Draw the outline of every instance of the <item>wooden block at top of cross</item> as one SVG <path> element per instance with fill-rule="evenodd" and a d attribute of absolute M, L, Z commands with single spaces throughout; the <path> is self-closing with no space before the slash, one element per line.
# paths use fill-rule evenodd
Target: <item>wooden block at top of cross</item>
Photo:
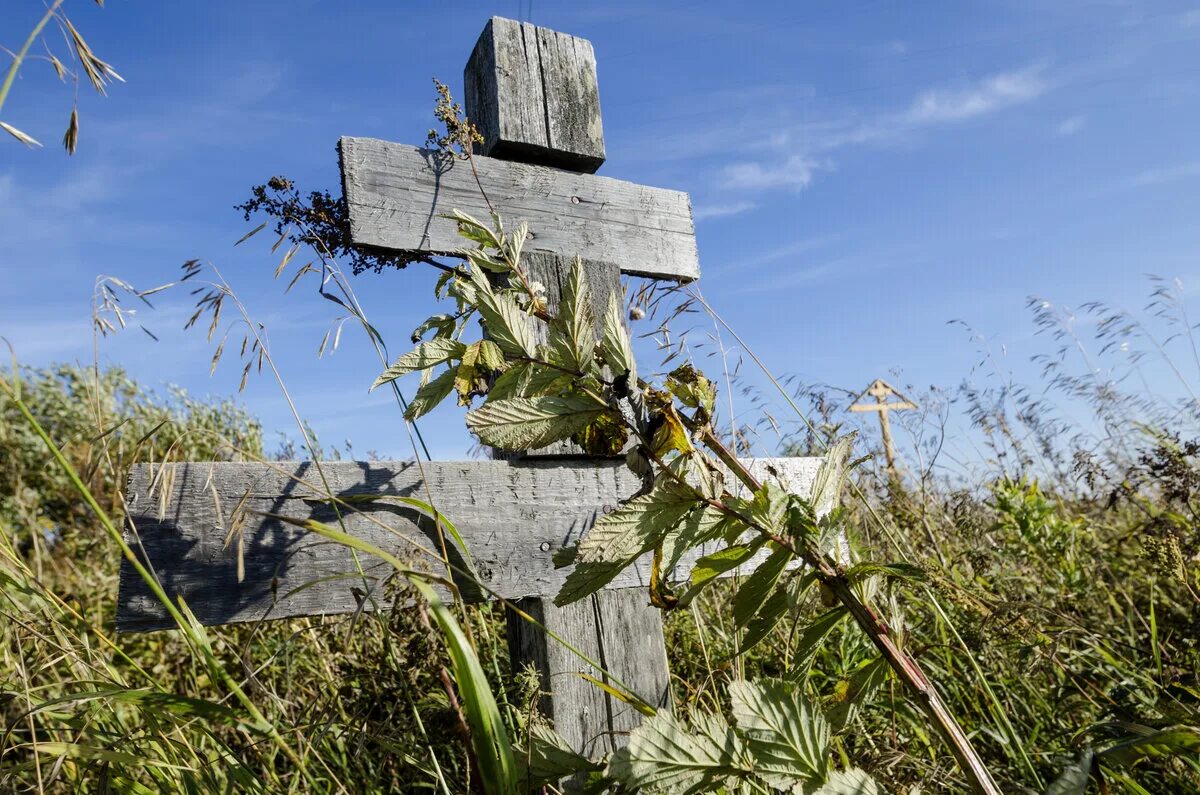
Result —
<path fill-rule="evenodd" d="M 546 28 L 494 16 L 486 25 L 463 72 L 467 117 L 477 126 L 485 141 L 476 147 L 477 154 L 532 164 L 553 166 L 577 172 L 594 173 L 606 159 L 601 117 L 595 56 L 590 41 Z"/>

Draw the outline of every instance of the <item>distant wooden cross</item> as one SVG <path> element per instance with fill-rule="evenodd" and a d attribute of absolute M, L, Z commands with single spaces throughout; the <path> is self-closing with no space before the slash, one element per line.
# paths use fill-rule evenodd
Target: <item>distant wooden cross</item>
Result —
<path fill-rule="evenodd" d="M 878 412 L 887 468 L 890 477 L 896 477 L 895 456 L 894 446 L 890 428 L 889 413 L 894 410 L 906 410 L 918 408 L 917 404 L 909 400 L 891 385 L 881 379 L 876 379 L 862 392 L 856 396 L 850 408 L 851 412 Z M 861 402 L 866 395 L 875 398 L 874 402 Z"/>
<path fill-rule="evenodd" d="M 468 554 L 479 580 L 458 573 L 455 584 L 469 602 L 497 596 L 513 601 L 653 705 L 670 706 L 670 686 L 660 613 L 648 604 L 649 556 L 624 572 L 602 592 L 560 609 L 552 601 L 568 574 L 551 562 L 555 551 L 576 542 L 598 517 L 635 493 L 641 484 L 620 459 L 589 458 L 568 443 L 515 460 L 444 462 L 323 462 L 263 463 L 201 463 L 135 466 L 130 485 L 128 537 L 172 596 L 181 595 L 202 623 L 209 625 L 389 608 L 383 586 L 391 567 L 279 521 L 259 518 L 257 512 L 338 522 L 328 494 L 410 496 L 431 503 L 457 527 L 466 548 L 449 543 L 449 557 L 464 573 Z M 498 17 L 489 21 L 465 69 L 466 110 L 487 139 L 474 159 L 480 184 L 506 223 L 528 222 L 532 234 L 522 261 L 533 277 L 547 286 L 549 308 L 554 311 L 573 256 L 584 259 L 599 319 L 623 273 L 685 281 L 700 276 L 688 195 L 592 175 L 605 158 L 593 49 L 587 40 Z M 486 219 L 487 207 L 469 164 L 404 144 L 346 137 L 339 144 L 353 243 L 378 249 L 434 255 L 452 253 L 463 245 L 454 222 L 441 217 L 455 208 Z M 546 694 L 541 705 L 561 735 L 582 752 L 594 756 L 616 749 L 641 719 L 640 713 L 587 680 L 608 678 L 524 619 L 509 613 L 508 640 L 514 669 L 535 665 Z M 420 547 L 437 549 L 437 527 L 418 511 L 394 500 L 362 503 L 340 517 L 347 531 L 404 559 L 421 558 Z M 166 611 L 127 563 L 122 566 L 117 627 L 130 632 L 172 627 Z M 809 494 L 819 458 L 787 458 L 750 461 L 751 470 L 799 494 Z M 670 574 L 684 580 L 701 551 L 695 551 Z M 752 571 L 757 558 L 737 571 Z"/>

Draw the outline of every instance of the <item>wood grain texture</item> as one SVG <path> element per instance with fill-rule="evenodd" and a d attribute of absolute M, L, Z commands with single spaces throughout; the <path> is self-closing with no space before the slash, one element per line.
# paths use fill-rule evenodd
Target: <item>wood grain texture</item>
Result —
<path fill-rule="evenodd" d="M 480 178 L 477 185 L 469 163 L 433 151 L 372 139 L 345 137 L 339 143 L 344 193 L 348 206 L 352 242 L 359 246 L 434 254 L 451 254 L 465 246 L 452 220 L 440 217 L 457 209 L 484 220 L 490 212 L 480 192 L 480 184 L 510 229 L 524 219 L 534 235 L 524 249 L 616 265 L 624 273 L 690 282 L 700 276 L 690 200 L 686 193 L 642 186 L 620 180 L 483 157 L 473 158 Z"/>
<path fill-rule="evenodd" d="M 625 745 L 628 732 L 640 725 L 642 714 L 628 704 L 612 698 L 580 674 L 587 675 L 615 686 L 621 681 L 648 703 L 660 708 L 671 706 L 670 682 L 660 610 L 650 606 L 644 589 L 603 590 L 591 597 L 560 608 L 543 599 L 521 599 L 518 606 L 572 646 L 600 664 L 604 671 L 595 669 L 547 634 L 510 611 L 508 615 L 508 640 L 515 671 L 524 665 L 532 665 L 541 677 L 543 694 L 539 709 L 553 720 L 557 731 L 580 753 L 595 758 Z"/>
<path fill-rule="evenodd" d="M 466 116 L 478 127 L 485 140 L 476 149 L 478 154 L 527 163 L 554 166 L 577 172 L 594 173 L 605 160 L 605 152 L 594 51 L 589 41 L 557 31 L 494 16 L 483 30 L 464 71 Z"/>
<path fill-rule="evenodd" d="M 645 589 L 605 590 L 559 608 L 547 597 L 522 599 L 520 606 L 526 613 L 538 617 L 541 627 L 532 624 L 510 610 L 508 617 L 508 637 L 514 670 L 532 664 L 539 675 L 542 694 L 541 711 L 553 720 L 557 730 L 576 751 L 595 759 L 625 744 L 629 732 L 640 724 L 643 716 L 636 709 L 609 694 L 581 675 L 629 689 L 649 703 L 666 707 L 670 705 L 670 675 L 667 663 L 661 612 L 650 604 Z M 532 255 L 527 263 L 531 276 L 545 284 L 549 313 L 556 316 L 574 264 L 568 257 Z M 612 294 L 621 294 L 620 273 L 615 266 L 599 263 L 584 265 L 597 339 L 602 335 L 604 314 Z M 583 451 L 567 440 L 529 455 L 562 457 Z M 535 337 L 543 342 L 547 334 L 546 323 L 530 318 Z M 582 660 L 571 648 L 599 664 L 597 669 Z"/>
<path fill-rule="evenodd" d="M 353 612 L 365 593 L 368 610 L 388 604 L 381 587 L 391 568 L 325 539 L 282 522 L 249 514 L 249 510 L 338 524 L 313 463 L 258 463 L 168 464 L 168 476 L 155 480 L 155 466 L 135 466 L 128 489 L 127 537 L 172 596 L 183 595 L 202 623 L 209 625 L 298 616 Z M 574 543 L 606 508 L 612 508 L 638 488 L 637 481 L 618 460 L 523 460 L 424 463 L 425 478 L 412 462 L 328 462 L 322 466 L 332 494 L 406 495 L 432 501 L 459 528 L 482 583 L 508 599 L 556 595 L 569 570 L 553 568 L 554 550 Z M 436 531 L 432 523 L 402 505 L 376 501 L 344 517 L 345 530 L 418 565 L 436 570 L 439 564 L 427 553 L 435 548 Z M 122 562 L 116 624 L 122 631 L 143 631 L 173 627 L 165 611 L 128 563 Z M 763 459 L 755 466 L 775 469 L 784 485 L 804 493 L 811 485 L 818 459 Z M 630 588 L 648 586 L 648 557 L 621 574 L 611 587 Z M 458 585 L 469 600 L 487 598 L 469 578 L 460 577 Z M 448 540 L 452 560 L 462 565 L 465 552 Z M 684 578 L 694 562 L 693 554 L 672 575 Z M 238 523 L 244 519 L 231 544 L 225 544 L 229 527 Z M 238 578 L 240 556 L 244 575 Z"/>

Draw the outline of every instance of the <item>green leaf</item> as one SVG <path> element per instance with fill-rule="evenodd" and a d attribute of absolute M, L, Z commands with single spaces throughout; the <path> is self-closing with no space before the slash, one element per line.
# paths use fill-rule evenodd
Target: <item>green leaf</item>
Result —
<path fill-rule="evenodd" d="M 581 259 L 576 257 L 563 290 L 557 314 L 550 327 L 550 346 L 553 357 L 563 366 L 576 371 L 585 372 L 593 368 L 595 359 L 594 354 L 596 345 L 595 322 L 591 304 L 591 294 L 585 275 Z"/>
<path fill-rule="evenodd" d="M 690 364 L 686 364 L 677 368 L 670 373 L 666 381 L 666 388 L 684 405 L 694 409 L 699 408 L 705 410 L 706 416 L 711 417 L 715 410 L 716 388 L 714 384 Z"/>
<path fill-rule="evenodd" d="M 452 335 L 457 325 L 457 321 L 454 316 L 442 313 L 431 316 L 424 321 L 413 330 L 411 337 L 414 344 L 418 343 L 429 330 L 435 329 L 435 338 L 443 338 Z"/>
<path fill-rule="evenodd" d="M 797 672 L 805 670 L 811 662 L 817 651 L 825 639 L 847 615 L 847 610 L 840 606 L 832 609 L 814 619 L 804 630 L 799 639 L 793 654 L 792 668 Z"/>
<path fill-rule="evenodd" d="M 708 542 L 730 535 L 740 537 L 747 528 L 744 524 L 707 504 L 702 504 L 688 514 L 676 533 L 669 535 L 664 541 L 664 552 L 665 568 L 669 570 L 674 568 L 688 551 Z"/>
<path fill-rule="evenodd" d="M 1200 753 L 1200 729 L 1183 725 L 1166 728 L 1145 736 L 1136 737 L 1106 749 L 1098 754 L 1099 761 L 1106 766 L 1119 766 L 1130 765 L 1147 758 L 1158 757 L 1166 757 Z"/>
<path fill-rule="evenodd" d="M 786 786 L 798 781 L 822 781 L 827 777 L 829 730 L 823 716 L 809 705 L 799 685 L 779 680 L 745 681 L 734 681 L 730 686 L 732 713 L 735 723 L 747 739 L 748 748 L 755 761 L 755 772 L 774 786 Z"/>
<path fill-rule="evenodd" d="M 466 348 L 466 344 L 455 340 L 440 338 L 420 343 L 413 351 L 401 356 L 379 376 L 371 386 L 372 390 L 383 384 L 388 383 L 408 373 L 431 368 L 455 358 L 461 357 Z"/>
<path fill-rule="evenodd" d="M 759 610 L 756 616 L 748 623 L 739 648 L 735 656 L 743 654 L 762 641 L 787 614 L 789 610 L 798 604 L 805 591 L 815 580 L 815 575 L 808 573 L 801 576 L 794 577 L 782 587 L 775 590 Z"/>
<path fill-rule="evenodd" d="M 818 516 L 829 513 L 840 503 L 841 495 L 849 470 L 849 460 L 856 434 L 852 433 L 841 437 L 832 444 L 826 453 L 815 477 L 809 500 Z"/>
<path fill-rule="evenodd" d="M 716 578 L 736 568 L 751 559 L 765 542 L 759 537 L 745 544 L 736 544 L 702 557 L 697 560 L 691 572 L 689 589 L 680 597 L 680 605 L 685 606 Z"/>
<path fill-rule="evenodd" d="M 772 592 L 756 614 L 748 623 L 735 656 L 740 656 L 754 647 L 768 635 L 787 613 L 790 605 L 790 601 L 787 589 L 779 588 Z"/>
<path fill-rule="evenodd" d="M 495 342 L 506 355 L 525 358 L 533 358 L 535 349 L 529 317 L 517 304 L 513 296 L 507 293 L 495 293 L 482 270 L 475 267 L 471 273 L 471 283 L 474 290 L 475 304 L 485 325 L 489 338 Z"/>
<path fill-rule="evenodd" d="M 449 215 L 443 216 L 457 222 L 459 235 L 487 248 L 500 248 L 502 241 L 495 231 L 472 216 L 455 209 Z"/>
<path fill-rule="evenodd" d="M 842 687 L 841 701 L 828 710 L 828 718 L 835 731 L 839 731 L 851 722 L 863 705 L 886 680 L 891 669 L 886 660 L 880 657 L 867 662 L 858 669 Z"/>
<path fill-rule="evenodd" d="M 684 486 L 671 479 L 661 480 L 648 494 L 632 499 L 615 512 L 602 516 L 581 540 L 576 558 L 578 562 L 605 562 L 632 561 L 658 544 L 667 533 L 682 521 L 685 515 L 701 503 L 691 487 Z"/>
<path fill-rule="evenodd" d="M 868 562 L 864 562 L 855 565 L 846 570 L 845 575 L 849 580 L 854 581 L 871 576 L 880 576 L 890 579 L 897 579 L 915 582 L 922 582 L 928 579 L 925 571 L 918 566 L 906 563 L 896 563 L 888 564 Z"/>
<path fill-rule="evenodd" d="M 537 722 L 529 727 L 527 747 L 516 749 L 515 755 L 518 771 L 518 778 L 524 791 L 530 791 L 580 773 L 603 770 L 603 764 L 592 761 L 575 752 L 565 739 L 544 723 Z"/>
<path fill-rule="evenodd" d="M 607 407 L 590 396 L 568 395 L 512 399 L 487 402 L 481 407 L 467 414 L 467 426 L 483 443 L 500 449 L 517 451 L 538 448 L 569 437 L 599 416 Z"/>
<path fill-rule="evenodd" d="M 757 613 L 773 592 L 784 570 L 795 557 L 791 551 L 782 547 L 776 547 L 762 564 L 758 566 L 754 572 L 743 580 L 733 601 L 733 615 L 736 626 L 743 629 Z"/>
<path fill-rule="evenodd" d="M 637 366 L 633 355 L 631 342 L 625 326 L 622 305 L 623 293 L 615 290 L 610 296 L 609 304 L 604 317 L 601 345 L 601 355 L 616 377 L 628 372 L 630 382 L 637 382 Z"/>
<path fill-rule="evenodd" d="M 407 420 L 413 421 L 425 415 L 439 404 L 453 391 L 456 379 L 456 369 L 451 367 L 421 387 L 412 398 L 404 415 Z"/>
<path fill-rule="evenodd" d="M 772 480 L 767 480 L 749 500 L 731 498 L 727 503 L 762 527 L 776 533 L 782 531 L 789 506 L 791 501 L 789 493 Z"/>
<path fill-rule="evenodd" d="M 513 364 L 496 378 L 488 393 L 488 400 L 494 402 L 519 397 L 529 397 L 526 391 L 526 387 L 529 382 L 532 370 L 537 366 L 530 362 L 521 361 Z"/>
<path fill-rule="evenodd" d="M 1085 795 L 1090 779 L 1094 756 L 1094 750 L 1086 747 L 1080 754 L 1078 758 L 1066 765 L 1062 772 L 1044 791 L 1044 795 Z"/>
<path fill-rule="evenodd" d="M 649 494 L 634 498 L 617 511 L 601 517 L 571 552 L 556 558 L 556 566 L 575 564 L 555 599 L 555 605 L 564 605 L 576 601 L 601 589 L 641 555 L 655 547 L 699 502 L 694 492 L 672 480 L 661 481 Z"/>
<path fill-rule="evenodd" d="M 863 770 L 854 768 L 843 771 L 835 771 L 831 774 L 825 784 L 811 793 L 811 795 L 885 795 L 885 790 Z"/>
<path fill-rule="evenodd" d="M 628 745 L 614 753 L 605 769 L 605 776 L 632 790 L 639 790 L 646 793 L 709 791 L 727 777 L 749 773 L 749 765 L 744 745 L 735 733 L 718 714 L 699 718 L 691 731 L 665 710 L 647 720 L 630 734 Z"/>

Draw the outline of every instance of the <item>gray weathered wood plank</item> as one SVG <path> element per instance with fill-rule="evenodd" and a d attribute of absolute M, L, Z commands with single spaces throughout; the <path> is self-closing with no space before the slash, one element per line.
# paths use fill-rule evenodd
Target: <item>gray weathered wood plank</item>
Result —
<path fill-rule="evenodd" d="M 605 160 L 605 152 L 594 51 L 589 41 L 553 30 L 494 16 L 483 30 L 464 71 L 464 95 L 467 117 L 475 124 L 486 140 L 475 149 L 479 154 L 527 163 L 555 166 L 577 172 L 594 173 Z"/>
<path fill-rule="evenodd" d="M 456 209 L 487 220 L 489 209 L 480 192 L 480 184 L 510 229 L 524 219 L 534 233 L 525 250 L 616 264 L 624 273 L 690 282 L 700 275 L 690 200 L 687 193 L 643 186 L 615 179 L 483 157 L 473 158 L 480 178 L 477 186 L 470 164 L 434 151 L 372 139 L 343 137 L 340 142 L 344 193 L 348 206 L 352 241 L 359 246 L 446 255 L 465 247 L 453 221 L 442 217 Z"/>
<path fill-rule="evenodd" d="M 547 597 L 525 598 L 518 603 L 523 612 L 539 617 L 547 632 L 510 611 L 508 625 L 510 655 L 514 668 L 532 664 L 539 673 L 542 693 L 541 712 L 553 720 L 557 730 L 577 752 L 596 758 L 625 744 L 630 731 L 639 725 L 643 716 L 627 703 L 613 697 L 580 674 L 629 689 L 651 703 L 668 707 L 671 697 L 661 612 L 650 604 L 645 589 L 606 590 L 559 608 Z M 549 313 L 556 315 L 574 264 L 568 258 L 549 254 L 531 254 L 526 264 L 532 277 L 544 283 Z M 604 313 L 613 294 L 621 295 L 620 274 L 615 266 L 604 262 L 585 265 L 595 332 L 602 335 Z M 573 442 L 565 441 L 530 454 L 560 456 L 583 453 Z M 531 318 L 535 338 L 544 341 L 547 330 L 544 323 Z M 593 670 L 570 646 L 600 665 Z"/>
<path fill-rule="evenodd" d="M 214 463 L 168 464 L 168 476 L 155 482 L 154 466 L 135 466 L 127 492 L 129 507 L 127 538 L 152 566 L 169 595 L 183 595 L 201 622 L 209 625 L 294 616 L 353 612 L 363 591 L 381 600 L 379 586 L 391 571 L 381 562 L 359 555 L 364 577 L 349 549 L 292 526 L 247 513 L 257 511 L 337 524 L 313 463 Z M 559 590 L 569 570 L 553 568 L 552 557 L 556 549 L 574 543 L 602 511 L 632 494 L 639 484 L 620 461 L 535 460 L 424 463 L 421 468 L 410 462 L 326 462 L 322 466 L 333 495 L 378 494 L 409 496 L 431 501 L 457 526 L 476 565 L 481 582 L 504 598 L 553 597 Z M 436 530 L 414 510 L 382 501 L 345 516 L 345 530 L 418 565 L 439 568 L 427 551 L 435 549 Z M 169 617 L 127 561 L 122 563 L 117 618 L 119 630 L 142 631 L 172 627 Z M 811 485 L 818 459 L 761 459 L 756 466 L 778 472 L 781 482 L 803 494 Z M 649 562 L 647 558 L 620 575 L 612 588 L 644 587 L 648 584 Z M 458 582 L 468 599 L 486 598 L 467 578 Z M 232 544 L 225 544 L 228 527 L 237 523 L 239 514 L 244 523 Z M 684 578 L 694 562 L 693 554 L 673 574 Z M 450 541 L 452 559 L 460 563 L 465 553 Z M 244 577 L 238 577 L 239 546 Z"/>
<path fill-rule="evenodd" d="M 522 664 L 535 666 L 541 676 L 544 695 L 538 708 L 554 721 L 556 730 L 576 751 L 595 759 L 624 745 L 627 733 L 639 725 L 643 717 L 633 706 L 612 698 L 580 673 L 615 685 L 613 676 L 654 707 L 670 706 L 670 680 L 660 611 L 648 604 L 645 590 L 605 590 L 564 607 L 555 607 L 546 599 L 524 599 L 518 606 L 576 649 L 601 664 L 604 671 L 595 670 L 562 644 L 548 637 L 539 629 L 510 611 L 507 632 L 514 668 Z"/>

